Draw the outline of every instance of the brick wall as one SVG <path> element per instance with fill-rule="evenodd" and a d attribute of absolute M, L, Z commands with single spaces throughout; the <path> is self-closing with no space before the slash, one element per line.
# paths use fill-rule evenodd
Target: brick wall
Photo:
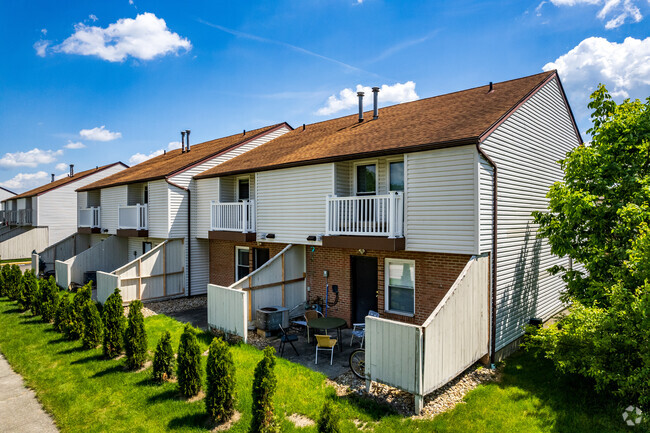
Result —
<path fill-rule="evenodd" d="M 420 324 L 425 321 L 445 295 L 471 257 L 470 255 L 412 252 L 403 251 L 393 252 L 366 250 L 363 255 L 377 258 L 378 278 L 378 311 L 382 317 L 410 323 Z M 337 304 L 329 309 L 329 315 L 345 318 L 348 324 L 352 323 L 351 274 L 351 256 L 361 255 L 357 249 L 346 249 L 315 247 L 312 253 L 312 246 L 306 246 L 307 285 L 310 289 L 307 299 L 312 302 L 318 297 L 324 302 L 326 281 L 323 275 L 324 270 L 329 270 L 330 303 L 334 300 L 334 295 L 331 290 L 332 285 L 339 285 L 339 299 Z M 386 258 L 415 260 L 415 316 L 410 317 L 384 312 L 384 267 Z M 246 242 L 219 241 L 211 240 L 210 245 L 210 283 L 227 286 L 235 282 L 235 246 L 245 246 L 250 248 L 250 264 L 252 272 L 253 260 L 252 253 L 254 247 L 269 248 L 270 258 L 280 252 L 287 244 Z"/>

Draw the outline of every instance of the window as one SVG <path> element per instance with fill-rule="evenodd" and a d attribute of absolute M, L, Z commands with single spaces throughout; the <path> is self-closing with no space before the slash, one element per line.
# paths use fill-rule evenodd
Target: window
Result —
<path fill-rule="evenodd" d="M 404 161 L 399 161 L 397 162 L 389 162 L 389 191 L 404 191 Z"/>
<path fill-rule="evenodd" d="M 374 195 L 376 192 L 376 164 L 368 164 L 366 165 L 356 165 L 356 191 L 357 195 Z"/>
<path fill-rule="evenodd" d="M 142 250 L 143 254 L 145 254 L 152 249 L 152 243 L 150 242 L 142 242 Z"/>
<path fill-rule="evenodd" d="M 148 195 L 149 197 L 148 190 L 148 185 L 146 185 L 144 186 L 143 199 L 143 203 L 146 204 L 148 203 Z"/>
<path fill-rule="evenodd" d="M 253 248 L 253 258 L 254 264 L 253 269 L 255 270 L 259 268 L 269 260 L 270 253 L 268 248 Z"/>
<path fill-rule="evenodd" d="M 240 280 L 249 274 L 249 247 L 235 247 L 235 275 L 236 281 Z"/>
<path fill-rule="evenodd" d="M 240 178 L 237 185 L 238 187 L 238 199 L 239 201 L 248 200 L 250 196 L 249 183 L 249 178 Z"/>
<path fill-rule="evenodd" d="M 414 315 L 415 297 L 415 261 L 411 260 L 386 259 L 385 266 L 385 278 L 386 302 L 385 309 L 390 312 L 406 315 Z"/>

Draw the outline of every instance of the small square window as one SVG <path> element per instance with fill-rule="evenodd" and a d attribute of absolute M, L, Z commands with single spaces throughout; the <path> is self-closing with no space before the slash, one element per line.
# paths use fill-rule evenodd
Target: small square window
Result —
<path fill-rule="evenodd" d="M 415 262 L 411 260 L 386 259 L 385 268 L 386 309 L 390 312 L 407 315 L 414 316 L 415 298 Z"/>

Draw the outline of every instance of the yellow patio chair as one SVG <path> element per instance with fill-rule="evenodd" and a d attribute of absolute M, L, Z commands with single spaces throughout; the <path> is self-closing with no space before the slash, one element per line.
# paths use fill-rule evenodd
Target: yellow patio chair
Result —
<path fill-rule="evenodd" d="M 337 339 L 333 339 L 328 335 L 315 335 L 317 342 L 316 351 L 315 364 L 317 364 L 318 358 L 318 350 L 330 351 L 331 353 L 330 362 L 331 366 L 333 362 L 333 357 L 334 349 L 337 343 Z"/>

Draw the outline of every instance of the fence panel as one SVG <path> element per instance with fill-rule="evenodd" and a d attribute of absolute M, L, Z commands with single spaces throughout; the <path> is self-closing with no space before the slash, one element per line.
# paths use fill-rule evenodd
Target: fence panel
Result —
<path fill-rule="evenodd" d="M 248 298 L 246 292 L 239 290 L 211 284 L 208 284 L 208 323 L 209 327 L 218 329 L 223 331 L 241 336 L 245 343 L 247 340 L 247 324 Z"/>
<path fill-rule="evenodd" d="M 108 273 L 99 271 L 97 273 L 97 300 L 103 304 L 106 300 L 114 291 L 119 285 L 119 277 L 113 274 Z"/>
<path fill-rule="evenodd" d="M 37 275 L 39 274 L 39 262 L 40 256 L 37 254 L 32 254 L 31 257 L 31 268 L 33 272 Z"/>
<path fill-rule="evenodd" d="M 108 272 L 113 270 L 125 263 L 128 258 L 128 247 L 126 238 L 111 236 L 99 243 L 69 259 L 65 261 L 71 265 L 71 270 L 70 281 L 75 283 L 84 284 L 84 276 L 86 272 L 94 272 L 99 271 Z"/>
<path fill-rule="evenodd" d="M 47 247 L 49 240 L 49 232 L 47 227 L 35 227 L 23 232 L 18 231 L 19 233 L 10 238 L 0 242 L 0 259 L 22 259 L 30 257 L 33 251 L 40 251 Z M 10 232 L 15 234 L 15 231 Z"/>
<path fill-rule="evenodd" d="M 64 262 L 57 260 L 55 263 L 56 278 L 56 282 L 58 286 L 65 289 L 69 288 L 71 282 L 70 277 L 70 263 Z"/>

